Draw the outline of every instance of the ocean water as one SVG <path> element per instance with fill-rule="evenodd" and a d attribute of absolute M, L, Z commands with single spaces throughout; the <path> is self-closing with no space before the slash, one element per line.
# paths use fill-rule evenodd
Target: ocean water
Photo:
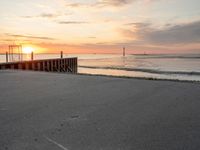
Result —
<path fill-rule="evenodd" d="M 120 55 L 113 55 L 109 54 L 105 55 L 97 54 L 65 54 L 64 57 L 78 57 L 78 61 L 79 67 L 78 69 L 79 73 L 93 74 L 108 75 L 117 76 L 138 77 L 164 79 L 185 80 L 200 81 L 200 54 L 178 54 L 168 55 L 164 54 L 160 55 L 128 55 L 124 57 Z M 58 58 L 61 56 L 58 54 L 38 54 L 34 56 L 34 59 L 41 59 Z M 0 55 L 0 62 L 5 62 L 5 55 Z M 22 57 L 26 60 L 30 59 L 30 55 L 25 55 Z"/>

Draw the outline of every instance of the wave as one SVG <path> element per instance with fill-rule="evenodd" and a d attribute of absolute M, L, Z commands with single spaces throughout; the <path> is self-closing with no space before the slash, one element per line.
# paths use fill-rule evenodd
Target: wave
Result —
<path fill-rule="evenodd" d="M 139 55 L 140 54 L 136 55 L 135 54 L 132 56 L 136 56 L 136 58 L 141 59 L 141 58 L 144 59 L 153 59 L 151 58 L 156 59 L 170 59 L 168 58 L 173 59 L 200 59 L 200 56 L 198 55 L 146 55 L 148 54 L 144 55 L 141 54 Z"/>
<path fill-rule="evenodd" d="M 189 72 L 185 71 L 169 71 L 157 70 L 153 69 L 139 68 L 130 68 L 114 67 L 107 67 L 91 66 L 78 66 L 82 68 L 98 69 L 102 69 L 117 70 L 130 71 L 143 72 L 147 73 L 160 74 L 176 75 L 195 75 L 200 76 L 200 72 L 193 71 Z"/>

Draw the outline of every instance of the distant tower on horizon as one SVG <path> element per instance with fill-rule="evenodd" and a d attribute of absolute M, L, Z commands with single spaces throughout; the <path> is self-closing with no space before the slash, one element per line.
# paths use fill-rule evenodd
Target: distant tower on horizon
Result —
<path fill-rule="evenodd" d="M 124 46 L 123 48 L 123 56 L 124 58 L 126 54 L 126 50 Z"/>

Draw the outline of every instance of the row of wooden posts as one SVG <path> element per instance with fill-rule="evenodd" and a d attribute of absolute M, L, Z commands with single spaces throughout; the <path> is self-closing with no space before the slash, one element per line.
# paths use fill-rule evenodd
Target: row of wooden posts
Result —
<path fill-rule="evenodd" d="M 23 61 L 13 62 L 1 63 L 0 66 L 0 70 L 5 69 L 12 69 L 29 70 L 39 71 L 56 72 L 64 72 L 77 73 L 78 71 L 78 60 L 75 56 L 75 58 L 63 58 L 63 52 L 61 52 L 61 58 L 53 59 L 35 60 L 33 60 L 33 54 L 32 52 L 31 56 L 32 54 L 31 59 L 30 61 Z M 8 57 L 7 55 L 6 57 Z"/>

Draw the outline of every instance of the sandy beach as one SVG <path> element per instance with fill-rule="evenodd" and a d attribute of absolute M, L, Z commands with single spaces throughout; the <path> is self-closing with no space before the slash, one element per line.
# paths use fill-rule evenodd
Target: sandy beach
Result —
<path fill-rule="evenodd" d="M 16 71 L 6 70 L 0 72 L 0 150 L 184 150 L 195 150 L 200 149 L 200 84 L 193 82 L 181 82 L 153 80 L 133 79 L 80 75 L 24 71 Z"/>

